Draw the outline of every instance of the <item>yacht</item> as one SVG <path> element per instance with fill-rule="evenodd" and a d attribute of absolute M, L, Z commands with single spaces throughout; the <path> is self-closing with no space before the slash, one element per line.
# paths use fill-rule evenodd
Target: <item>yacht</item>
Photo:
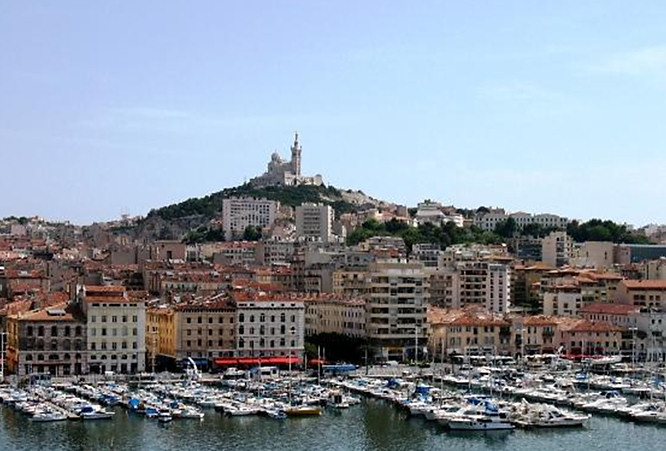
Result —
<path fill-rule="evenodd" d="M 485 405 L 485 409 L 482 413 L 455 418 L 449 421 L 448 425 L 451 430 L 458 431 L 480 431 L 503 430 L 509 430 L 514 429 L 514 425 L 509 420 L 508 415 L 504 412 L 500 412 L 497 406 L 486 400 Z"/>

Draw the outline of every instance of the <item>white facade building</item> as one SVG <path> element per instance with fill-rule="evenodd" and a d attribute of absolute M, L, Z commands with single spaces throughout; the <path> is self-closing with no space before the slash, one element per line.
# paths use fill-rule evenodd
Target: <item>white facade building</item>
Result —
<path fill-rule="evenodd" d="M 222 213 L 223 229 L 225 233 L 225 239 L 230 240 L 236 238 L 241 237 L 248 226 L 253 226 L 261 228 L 271 226 L 276 220 L 280 206 L 279 202 L 265 199 L 243 198 L 230 198 L 223 200 Z"/>
<path fill-rule="evenodd" d="M 86 317 L 87 325 L 88 362 L 91 373 L 103 374 L 108 371 L 133 374 L 145 371 L 146 341 L 146 308 L 144 300 L 135 300 L 128 297 L 123 286 L 82 286 L 79 292 L 82 307 Z"/>
<path fill-rule="evenodd" d="M 261 298 L 257 297 L 236 301 L 236 350 L 239 357 L 292 356 L 302 357 L 304 353 L 305 306 L 303 299 L 283 297 L 269 297 Z"/>
<path fill-rule="evenodd" d="M 326 243 L 333 239 L 333 222 L 335 214 L 333 208 L 327 205 L 309 203 L 305 203 L 295 208 L 296 230 L 296 234 L 298 238 L 313 239 Z"/>
<path fill-rule="evenodd" d="M 542 240 L 542 262 L 554 267 L 560 267 L 569 264 L 573 253 L 573 241 L 567 233 L 563 231 L 555 231 L 557 232 L 552 232 Z"/>

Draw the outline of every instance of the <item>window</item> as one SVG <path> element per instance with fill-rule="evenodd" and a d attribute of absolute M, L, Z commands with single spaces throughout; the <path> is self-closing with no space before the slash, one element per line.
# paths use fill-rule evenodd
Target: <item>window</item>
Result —
<path fill-rule="evenodd" d="M 96 316 L 94 315 L 91 316 L 91 321 L 89 322 L 96 322 Z"/>
<path fill-rule="evenodd" d="M 191 319 L 189 316 L 186 321 L 189 325 L 191 323 Z"/>
<path fill-rule="evenodd" d="M 244 322 L 244 315 L 245 314 L 241 313 L 239 315 L 239 322 Z"/>
<path fill-rule="evenodd" d="M 44 328 L 43 326 L 39 326 L 38 329 L 38 336 L 42 337 L 43 335 L 44 337 Z"/>
<path fill-rule="evenodd" d="M 101 317 L 101 321 L 104 323 L 108 322 L 107 321 L 107 319 L 106 315 L 104 315 Z"/>
<path fill-rule="evenodd" d="M 250 318 L 250 322 L 253 323 L 255 318 L 254 319 L 254 315 L 251 315 Z"/>
<path fill-rule="evenodd" d="M 202 317 L 198 317 L 197 320 L 197 321 L 200 325 L 202 322 Z"/>
<path fill-rule="evenodd" d="M 96 335 L 97 330 L 95 328 L 91 328 L 90 331 L 91 336 L 95 337 Z"/>
<path fill-rule="evenodd" d="M 71 331 L 70 326 L 66 326 L 64 330 L 64 335 L 68 337 L 71 335 Z"/>
<path fill-rule="evenodd" d="M 75 335 L 77 336 L 81 336 L 82 332 L 81 326 L 77 326 L 75 330 Z"/>
<path fill-rule="evenodd" d="M 122 322 L 125 323 L 127 322 L 127 315 L 123 315 L 122 318 Z"/>
<path fill-rule="evenodd" d="M 211 317 L 208 318 L 208 323 L 211 324 L 213 323 L 213 318 Z"/>
<path fill-rule="evenodd" d="M 107 334 L 107 330 L 106 328 L 102 328 L 101 330 L 101 334 L 102 336 L 106 336 Z"/>
<path fill-rule="evenodd" d="M 27 336 L 32 336 L 33 334 L 33 328 L 32 326 L 28 326 L 27 329 Z"/>
<path fill-rule="evenodd" d="M 117 316 L 115 315 L 114 314 L 111 318 L 112 323 L 117 323 Z"/>
<path fill-rule="evenodd" d="M 286 317 L 285 313 L 282 313 L 280 319 L 281 322 L 285 322 L 286 321 Z"/>

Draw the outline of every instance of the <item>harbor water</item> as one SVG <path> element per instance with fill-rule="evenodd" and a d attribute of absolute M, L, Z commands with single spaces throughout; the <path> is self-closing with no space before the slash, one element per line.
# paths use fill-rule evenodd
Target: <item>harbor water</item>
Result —
<path fill-rule="evenodd" d="M 279 421 L 254 416 L 242 417 L 228 417 L 209 409 L 203 421 L 183 420 L 164 425 L 118 408 L 113 420 L 88 422 L 74 421 L 51 423 L 33 423 L 24 415 L 6 406 L 0 406 L 0 450 L 139 450 L 143 451 L 162 450 L 269 450 L 273 451 L 354 450 L 482 450 L 492 449 L 517 451 L 522 450 L 632 450 L 659 449 L 666 441 L 666 426 L 639 424 L 610 417 L 594 415 L 585 428 L 558 430 L 522 430 L 481 433 L 455 433 L 445 430 L 435 422 L 428 422 L 420 418 L 410 418 L 392 405 L 380 400 L 366 399 L 360 405 L 344 410 L 325 410 L 322 416 L 311 418 L 291 418 Z"/>

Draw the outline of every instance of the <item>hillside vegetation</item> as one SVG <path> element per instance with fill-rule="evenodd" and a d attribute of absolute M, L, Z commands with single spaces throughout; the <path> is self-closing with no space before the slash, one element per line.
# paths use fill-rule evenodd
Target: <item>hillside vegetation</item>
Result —
<path fill-rule="evenodd" d="M 294 207 L 306 202 L 321 203 L 333 206 L 337 215 L 347 212 L 356 211 L 358 206 L 346 200 L 341 191 L 331 186 L 296 186 L 255 188 L 246 183 L 238 187 L 230 188 L 199 198 L 191 198 L 179 203 L 151 210 L 148 214 L 148 218 L 157 216 L 165 220 L 180 218 L 196 215 L 200 215 L 206 218 L 211 218 L 217 215 L 222 209 L 222 203 L 225 198 L 246 196 L 245 197 L 265 198 L 278 201 L 282 204 Z"/>

